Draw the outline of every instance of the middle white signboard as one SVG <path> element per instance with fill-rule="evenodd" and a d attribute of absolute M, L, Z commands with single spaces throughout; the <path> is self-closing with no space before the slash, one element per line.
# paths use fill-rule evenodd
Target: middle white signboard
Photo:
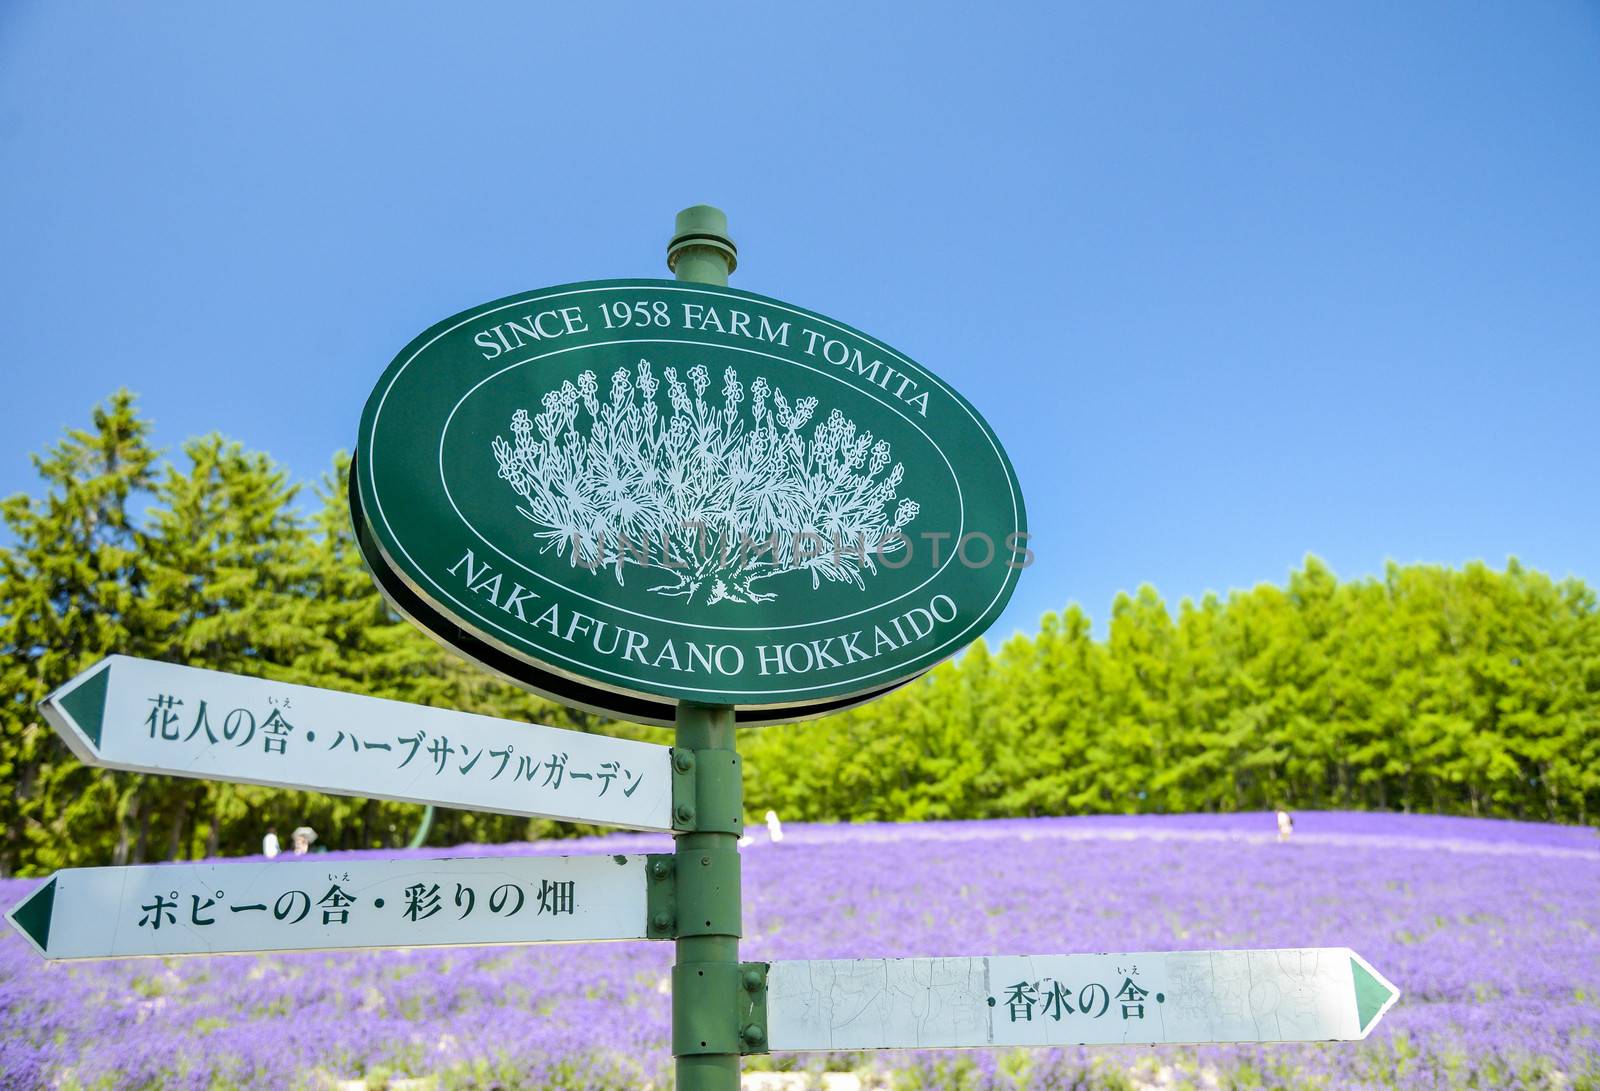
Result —
<path fill-rule="evenodd" d="M 57 872 L 7 915 L 42 956 L 54 960 L 368 948 L 400 948 L 637 939 L 647 938 L 647 857 L 640 855 L 363 860 L 321 854 L 290 861 L 66 869 Z"/>

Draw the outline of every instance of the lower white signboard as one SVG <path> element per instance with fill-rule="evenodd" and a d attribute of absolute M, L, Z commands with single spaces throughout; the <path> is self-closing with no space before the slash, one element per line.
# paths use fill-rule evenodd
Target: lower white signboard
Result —
<path fill-rule="evenodd" d="M 7 915 L 13 925 L 47 959 L 110 958 L 364 948 L 397 948 L 637 939 L 647 935 L 646 856 L 606 855 L 349 861 L 337 856 L 265 863 L 181 864 L 60 870 Z"/>
<path fill-rule="evenodd" d="M 1398 998 L 1398 990 L 1351 949 L 1328 948 L 1025 956 L 794 961 L 772 962 L 767 975 L 768 1045 L 774 1051 L 1069 1045 L 1361 1040 Z"/>

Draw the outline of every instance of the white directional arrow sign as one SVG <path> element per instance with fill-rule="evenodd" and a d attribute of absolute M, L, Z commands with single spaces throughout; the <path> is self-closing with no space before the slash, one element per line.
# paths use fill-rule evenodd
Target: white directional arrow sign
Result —
<path fill-rule="evenodd" d="M 767 981 L 767 1043 L 773 1051 L 1351 1040 L 1363 1039 L 1399 997 L 1398 989 L 1349 948 L 1326 948 L 951 958 L 782 961 L 770 964 Z"/>
<path fill-rule="evenodd" d="M 282 951 L 480 945 L 636 939 L 647 938 L 646 856 L 472 858 L 345 861 L 331 856 L 313 860 L 68 869 L 57 872 L 7 915 L 12 925 L 47 959 L 146 957 Z"/>
<path fill-rule="evenodd" d="M 83 762 L 112 769 L 222 780 L 662 831 L 672 830 L 671 750 L 664 746 L 114 655 L 60 687 L 39 705 L 46 718 Z"/>

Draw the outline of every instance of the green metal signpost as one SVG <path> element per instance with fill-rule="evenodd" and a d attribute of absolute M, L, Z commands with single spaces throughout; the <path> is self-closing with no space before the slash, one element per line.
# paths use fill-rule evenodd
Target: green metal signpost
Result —
<path fill-rule="evenodd" d="M 764 1052 L 764 1022 L 746 1021 L 764 1001 L 764 971 L 739 963 L 739 942 L 742 932 L 741 864 L 737 842 L 743 831 L 742 770 L 736 744 L 733 707 L 679 703 L 675 722 L 676 761 L 689 764 L 696 775 L 695 813 L 676 817 L 694 823 L 693 831 L 677 835 L 675 858 L 679 899 L 675 964 L 672 977 L 672 1043 L 680 1091 L 738 1091 L 742 1054 L 747 1047 Z M 667 262 L 679 280 L 725 286 L 737 260 L 723 212 L 705 205 L 679 212 Z"/>
<path fill-rule="evenodd" d="M 679 213 L 666 259 L 677 280 L 615 280 L 557 286 L 485 304 L 438 323 L 410 343 L 383 374 L 363 413 L 349 496 L 357 542 L 378 587 L 395 608 L 443 645 L 515 683 L 577 708 L 676 729 L 670 748 L 112 655 L 41 701 L 43 715 L 84 762 L 108 768 L 292 787 L 673 832 L 672 855 L 352 862 L 330 877 L 322 865 L 242 863 L 62 870 L 11 911 L 10 921 L 46 959 L 640 938 L 675 942 L 671 1032 L 678 1091 L 737 1091 L 743 1055 L 789 1050 L 1363 1039 L 1400 994 L 1348 948 L 741 963 L 742 776 L 735 727 L 797 721 L 874 699 L 961 650 L 1000 616 L 1030 555 L 1020 486 L 997 438 L 972 406 L 925 368 L 862 332 L 818 314 L 727 286 L 738 257 L 722 211 L 701 205 Z M 477 917 L 449 929 L 429 911 L 446 883 Z"/>

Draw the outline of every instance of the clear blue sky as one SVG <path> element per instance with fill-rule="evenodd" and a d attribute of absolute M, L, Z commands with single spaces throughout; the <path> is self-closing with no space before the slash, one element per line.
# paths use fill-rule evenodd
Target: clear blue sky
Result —
<path fill-rule="evenodd" d="M 732 5 L 47 4 L 0 5 L 0 361 L 7 391 L 0 494 L 35 488 L 28 458 L 122 384 L 138 392 L 164 446 L 217 429 L 313 478 L 352 440 L 366 393 L 395 351 L 437 318 L 514 291 L 570 280 L 659 275 L 674 211 L 700 201 L 726 208 L 743 258 L 733 284 L 818 310 L 868 330 L 948 379 L 987 415 L 1017 464 L 1039 553 L 996 637 L 1076 600 L 1103 623 L 1115 592 L 1151 581 L 1170 600 L 1281 579 L 1311 551 L 1347 577 L 1380 572 L 1386 560 L 1523 562 L 1600 582 L 1600 6 L 1593 4 Z"/>

